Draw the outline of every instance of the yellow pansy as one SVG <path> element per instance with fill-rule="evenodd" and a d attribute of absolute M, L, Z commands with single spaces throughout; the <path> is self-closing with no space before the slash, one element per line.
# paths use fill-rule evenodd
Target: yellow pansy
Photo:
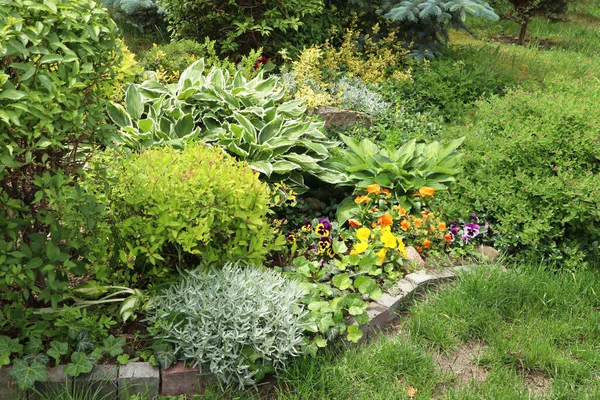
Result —
<path fill-rule="evenodd" d="M 398 251 L 402 254 L 405 259 L 407 258 L 407 252 L 405 249 L 405 245 L 402 239 L 403 238 L 398 237 L 397 239 L 398 243 Z"/>
<path fill-rule="evenodd" d="M 385 247 L 390 248 L 395 248 L 396 246 L 396 239 L 393 234 L 389 232 L 386 232 L 381 235 L 381 241 L 384 245 Z"/>
<path fill-rule="evenodd" d="M 364 228 L 359 228 L 356 232 L 357 237 L 360 241 L 364 242 L 368 241 L 371 232 L 370 229 L 363 227 Z"/>
<path fill-rule="evenodd" d="M 366 251 L 369 245 L 367 242 L 362 241 L 362 242 L 357 243 L 353 248 L 351 252 L 351 254 L 360 254 Z"/>
<path fill-rule="evenodd" d="M 383 264 L 385 260 L 387 252 L 387 249 L 385 248 L 383 248 L 378 252 L 375 254 L 379 257 L 380 261 L 379 265 Z"/>

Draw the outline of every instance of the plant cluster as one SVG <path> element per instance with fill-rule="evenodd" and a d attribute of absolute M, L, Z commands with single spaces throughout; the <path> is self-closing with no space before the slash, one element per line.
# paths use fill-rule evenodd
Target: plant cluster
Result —
<path fill-rule="evenodd" d="M 174 354 L 200 367 L 205 366 L 227 384 L 236 384 L 242 387 L 261 379 L 265 373 L 282 367 L 287 359 L 301 354 L 304 340 L 302 335 L 304 311 L 300 301 L 302 290 L 296 282 L 285 278 L 277 272 L 256 267 L 241 268 L 233 264 L 226 264 L 222 268 L 184 272 L 179 282 L 160 292 L 154 299 L 154 311 L 147 317 L 156 333 L 156 337 L 174 345 Z"/>
<path fill-rule="evenodd" d="M 146 30 L 161 29 L 165 29 L 164 17 L 165 19 L 165 10 L 160 6 L 156 0 L 101 0 L 101 3 L 108 9 L 115 20 L 122 21 L 136 29 L 142 32 Z"/>
<path fill-rule="evenodd" d="M 90 0 L 11 0 L 0 3 L 0 144 L 0 291 L 4 306 L 0 314 L 0 321 L 9 321 L 18 326 L 32 315 L 24 311 L 25 307 L 52 305 L 56 307 L 73 278 L 87 274 L 89 265 L 88 257 L 92 242 L 91 231 L 103 212 L 102 207 L 74 183 L 80 173 L 79 169 L 95 144 L 103 138 L 106 132 L 103 94 L 99 83 L 111 77 L 121 58 L 116 26 L 105 10 Z"/>
<path fill-rule="evenodd" d="M 277 236 L 268 221 L 270 195 L 268 188 L 246 164 L 236 161 L 218 148 L 201 145 L 188 146 L 181 151 L 166 147 L 151 149 L 129 156 L 123 156 L 110 152 L 90 169 L 86 183 L 88 190 L 103 197 L 108 211 L 107 221 L 110 229 L 97 233 L 102 239 L 98 247 L 95 274 L 104 281 L 108 279 L 115 281 L 115 274 L 123 275 L 124 284 L 152 277 L 151 283 L 158 279 L 172 276 L 176 267 L 195 266 L 201 263 L 242 259 L 249 263 L 260 263 L 275 244 Z"/>
<path fill-rule="evenodd" d="M 206 37 L 219 41 L 219 53 L 224 54 L 243 54 L 252 49 L 264 48 L 268 51 L 276 52 L 286 40 L 286 36 L 300 27 L 304 18 L 311 15 L 320 14 L 323 10 L 323 0 L 315 0 L 303 1 L 294 0 L 282 2 L 272 0 L 230 1 L 225 3 L 202 0 L 185 1 L 179 0 L 159 0 L 159 4 L 165 8 L 170 31 L 177 39 L 185 39 L 202 40 Z"/>
<path fill-rule="evenodd" d="M 138 85 L 130 85 L 126 94 L 126 107 L 113 103 L 109 109 L 110 116 L 121 129 L 121 136 L 118 140 L 118 144 L 137 150 L 157 145 L 170 145 L 180 148 L 192 141 L 200 140 L 217 145 L 237 158 L 248 162 L 249 167 L 259 172 L 272 181 L 284 181 L 305 190 L 304 179 L 308 174 L 330 183 L 336 183 L 344 179 L 340 174 L 323 166 L 322 162 L 328 158 L 330 148 L 337 144 L 328 139 L 322 131 L 322 124 L 307 119 L 306 109 L 300 100 L 283 102 L 285 91 L 279 86 L 277 77 L 264 78 L 262 73 L 248 81 L 239 70 L 233 77 L 226 69 L 214 68 L 206 75 L 204 71 L 204 61 L 200 59 L 183 72 L 177 84 L 169 85 L 150 80 Z"/>

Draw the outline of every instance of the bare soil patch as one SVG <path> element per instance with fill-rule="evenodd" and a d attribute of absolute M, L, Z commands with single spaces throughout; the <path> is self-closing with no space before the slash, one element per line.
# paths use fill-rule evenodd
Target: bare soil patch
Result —
<path fill-rule="evenodd" d="M 437 361 L 440 367 L 444 373 L 452 373 L 457 377 L 456 384 L 466 384 L 472 380 L 479 381 L 484 381 L 486 377 L 487 373 L 485 369 L 478 365 L 478 361 L 486 350 L 486 346 L 479 342 L 471 342 L 460 345 L 455 351 L 450 354 L 439 354 Z"/>

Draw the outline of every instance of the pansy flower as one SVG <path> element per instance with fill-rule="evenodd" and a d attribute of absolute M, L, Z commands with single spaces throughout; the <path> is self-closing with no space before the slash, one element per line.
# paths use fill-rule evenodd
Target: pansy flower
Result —
<path fill-rule="evenodd" d="M 369 245 L 368 242 L 364 241 L 362 241 L 354 245 L 354 246 L 350 253 L 351 255 L 360 254 L 366 251 Z"/>
<path fill-rule="evenodd" d="M 378 195 L 380 193 L 381 189 L 380 185 L 376 184 L 371 184 L 373 185 L 368 185 L 366 189 L 367 191 L 367 193 L 372 194 Z"/>
<path fill-rule="evenodd" d="M 367 203 L 373 200 L 368 196 L 366 195 L 362 195 L 364 196 L 359 196 L 355 198 L 355 203 L 358 204 Z"/>
<path fill-rule="evenodd" d="M 424 248 L 427 249 L 431 246 L 432 242 L 428 239 L 426 238 L 422 243 Z"/>
<path fill-rule="evenodd" d="M 323 237 L 327 237 L 329 236 L 331 232 L 332 226 L 330 222 L 327 218 L 319 218 L 317 226 L 315 227 L 315 231 L 314 231 L 317 236 Z"/>
<path fill-rule="evenodd" d="M 409 221 L 405 219 L 403 219 L 401 223 L 401 229 L 405 231 L 406 231 L 410 228 L 410 224 L 411 225 Z"/>
<path fill-rule="evenodd" d="M 377 224 L 384 228 L 393 224 L 393 220 L 392 215 L 388 214 L 390 213 L 386 213 L 384 214 L 378 218 Z"/>
<path fill-rule="evenodd" d="M 428 196 L 433 196 L 435 193 L 435 189 L 434 189 L 430 187 L 424 186 L 419 189 L 419 195 L 424 198 Z"/>
<path fill-rule="evenodd" d="M 319 240 L 318 245 L 319 251 L 322 253 L 326 252 L 328 250 L 332 247 L 331 239 L 327 237 L 321 237 Z"/>
<path fill-rule="evenodd" d="M 359 228 L 362 224 L 357 220 L 352 218 L 348 220 L 350 226 L 355 228 Z"/>
<path fill-rule="evenodd" d="M 387 249 L 385 248 L 383 248 L 378 252 L 376 254 L 379 258 L 379 265 L 382 265 L 384 262 L 386 257 L 387 251 Z"/>
<path fill-rule="evenodd" d="M 358 239 L 362 242 L 367 242 L 370 236 L 371 231 L 367 228 L 362 227 L 364 228 L 360 228 L 356 231 L 356 235 Z"/>
<path fill-rule="evenodd" d="M 312 226 L 311 222 L 307 220 L 302 226 L 301 229 L 304 232 L 310 232 L 312 230 Z"/>

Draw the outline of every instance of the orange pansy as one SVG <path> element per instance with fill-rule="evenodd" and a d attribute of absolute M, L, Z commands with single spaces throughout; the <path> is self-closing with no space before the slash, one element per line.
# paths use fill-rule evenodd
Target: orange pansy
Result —
<path fill-rule="evenodd" d="M 403 219 L 401 223 L 401 229 L 405 231 L 407 231 L 410 227 L 410 222 L 408 220 L 404 219 Z"/>
<path fill-rule="evenodd" d="M 424 186 L 419 189 L 419 193 L 421 197 L 433 196 L 436 190 L 430 187 Z"/>
<path fill-rule="evenodd" d="M 356 204 L 367 203 L 373 200 L 368 196 L 364 195 L 365 196 L 360 196 L 356 197 L 355 202 Z"/>
<path fill-rule="evenodd" d="M 381 189 L 381 193 L 385 195 L 388 199 L 389 198 L 391 197 L 391 192 L 387 189 Z"/>
<path fill-rule="evenodd" d="M 423 245 L 425 249 L 427 249 L 431 246 L 432 242 L 428 239 L 427 238 L 423 241 Z"/>
<path fill-rule="evenodd" d="M 448 233 L 444 235 L 444 238 L 448 244 L 452 239 L 452 235 L 449 233 Z"/>
<path fill-rule="evenodd" d="M 361 226 L 361 224 L 358 220 L 354 219 L 349 219 L 348 221 L 351 227 L 357 228 Z"/>
<path fill-rule="evenodd" d="M 384 228 L 393 224 L 393 219 L 391 215 L 387 213 L 384 214 L 378 218 L 377 224 Z"/>
<path fill-rule="evenodd" d="M 442 222 L 438 223 L 438 228 L 440 231 L 444 231 L 448 228 L 447 227 L 445 222 Z"/>
<path fill-rule="evenodd" d="M 381 189 L 380 185 L 376 184 L 371 184 L 373 185 L 368 185 L 366 189 L 367 189 L 367 193 L 372 194 L 378 195 L 380 193 Z"/>
<path fill-rule="evenodd" d="M 419 228 L 421 227 L 423 223 L 422 219 L 415 218 L 414 221 L 415 227 Z"/>

